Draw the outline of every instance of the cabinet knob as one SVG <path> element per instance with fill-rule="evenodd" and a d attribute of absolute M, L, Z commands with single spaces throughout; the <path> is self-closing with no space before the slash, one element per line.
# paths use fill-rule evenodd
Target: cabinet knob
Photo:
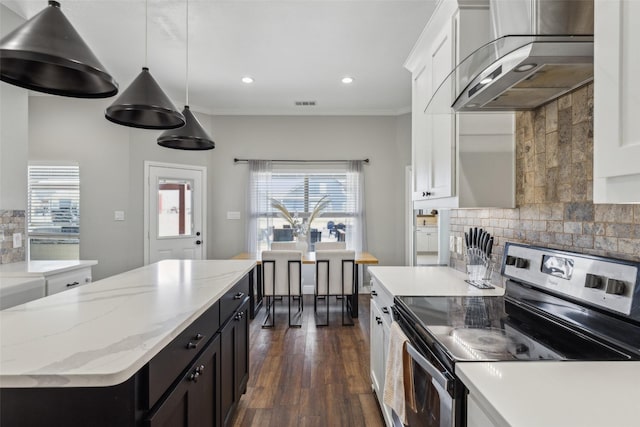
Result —
<path fill-rule="evenodd" d="M 389 314 L 389 310 L 388 307 L 384 307 L 383 306 L 382 311 L 384 314 Z"/>
<path fill-rule="evenodd" d="M 245 295 L 245 293 L 241 292 L 237 292 L 239 293 L 235 294 L 233 298 L 236 300 L 242 299 Z"/>
<path fill-rule="evenodd" d="M 234 319 L 239 321 L 239 320 L 243 319 L 244 315 L 244 312 L 238 312 L 234 318 Z"/>
<path fill-rule="evenodd" d="M 197 333 L 194 337 L 195 340 L 201 340 L 204 336 L 203 334 Z"/>
<path fill-rule="evenodd" d="M 201 364 L 197 369 L 196 367 L 196 372 L 201 374 L 203 373 L 205 369 L 205 365 L 203 364 Z"/>
<path fill-rule="evenodd" d="M 198 378 L 200 375 L 200 373 L 196 370 L 197 371 L 193 373 L 189 376 L 189 380 L 194 382 L 198 382 Z"/>
<path fill-rule="evenodd" d="M 375 319 L 378 325 L 379 325 L 383 323 L 381 319 L 381 317 L 377 316 L 376 315 Z"/>
<path fill-rule="evenodd" d="M 193 349 L 197 348 L 197 344 L 196 344 L 192 342 L 188 342 L 188 344 L 186 346 L 187 349 Z"/>
<path fill-rule="evenodd" d="M 195 244 L 196 242 L 196 245 L 200 245 L 202 243 L 201 240 L 196 240 Z"/>
<path fill-rule="evenodd" d="M 376 291 L 374 290 L 372 290 L 371 293 L 371 295 L 375 297 L 376 296 L 378 295 Z"/>
<path fill-rule="evenodd" d="M 432 192 L 428 191 L 424 191 L 422 194 L 423 197 L 427 197 L 432 195 Z"/>

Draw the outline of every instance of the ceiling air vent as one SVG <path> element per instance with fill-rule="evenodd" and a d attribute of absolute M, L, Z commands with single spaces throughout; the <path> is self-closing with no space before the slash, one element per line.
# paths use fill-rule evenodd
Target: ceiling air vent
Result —
<path fill-rule="evenodd" d="M 304 106 L 302 107 L 311 106 L 316 106 L 316 101 L 295 101 L 295 105 L 298 106 Z"/>

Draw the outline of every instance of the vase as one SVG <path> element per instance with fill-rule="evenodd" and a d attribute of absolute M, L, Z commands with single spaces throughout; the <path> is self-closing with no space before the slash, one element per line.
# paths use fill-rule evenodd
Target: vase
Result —
<path fill-rule="evenodd" d="M 307 237 L 306 235 L 298 235 L 298 237 L 296 243 L 296 249 L 300 251 L 304 254 L 308 252 L 308 248 Z"/>

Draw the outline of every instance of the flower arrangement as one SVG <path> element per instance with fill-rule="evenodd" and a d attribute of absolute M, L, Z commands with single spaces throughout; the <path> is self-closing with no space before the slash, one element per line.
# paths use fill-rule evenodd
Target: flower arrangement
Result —
<path fill-rule="evenodd" d="M 320 214 L 323 209 L 327 206 L 330 201 L 325 194 L 315 205 L 307 221 L 303 218 L 299 218 L 297 212 L 292 215 L 282 203 L 276 199 L 270 198 L 271 206 L 279 211 L 281 215 L 291 226 L 293 230 L 294 236 L 306 236 L 314 219 Z"/>

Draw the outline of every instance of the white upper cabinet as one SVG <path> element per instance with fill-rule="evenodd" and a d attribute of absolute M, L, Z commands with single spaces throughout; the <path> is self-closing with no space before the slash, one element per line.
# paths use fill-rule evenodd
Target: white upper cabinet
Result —
<path fill-rule="evenodd" d="M 451 107 L 456 95 L 455 79 L 451 73 L 463 59 L 490 40 L 489 0 L 441 0 L 404 66 L 413 73 L 412 125 L 413 201 L 426 201 L 415 206 L 426 207 L 515 207 L 515 166 L 514 113 L 455 113 Z"/>
<path fill-rule="evenodd" d="M 594 188 L 593 198 L 595 203 L 640 203 L 640 119 L 640 81 L 637 76 L 640 65 L 640 51 L 637 44 L 640 39 L 640 27 L 637 23 L 640 18 L 640 2 L 636 0 L 595 0 L 594 45 Z"/>

